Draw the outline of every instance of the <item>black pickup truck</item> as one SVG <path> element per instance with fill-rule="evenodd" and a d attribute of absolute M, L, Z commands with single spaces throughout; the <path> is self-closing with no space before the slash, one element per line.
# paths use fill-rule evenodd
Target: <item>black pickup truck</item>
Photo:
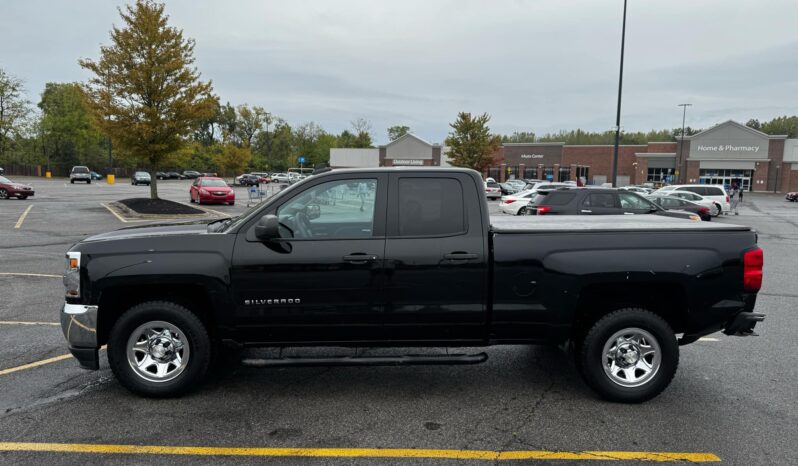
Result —
<path fill-rule="evenodd" d="M 71 351 L 83 368 L 98 369 L 98 349 L 106 343 L 110 367 L 123 386 L 144 396 L 175 396 L 199 385 L 213 365 L 246 347 L 475 347 L 506 344 L 547 344 L 568 347 L 584 380 L 607 400 L 641 402 L 663 392 L 678 369 L 679 347 L 718 330 L 730 335 L 751 335 L 763 315 L 752 313 L 762 278 L 763 256 L 755 233 L 746 227 L 649 216 L 616 217 L 530 217 L 490 219 L 480 174 L 466 169 L 388 168 L 327 171 L 292 186 L 239 217 L 219 221 L 133 227 L 86 238 L 67 251 L 66 298 L 60 320 Z M 485 361 L 485 353 L 393 354 L 384 349 L 342 357 L 242 359 L 241 363 L 256 366 L 416 364 L 469 364 Z"/>

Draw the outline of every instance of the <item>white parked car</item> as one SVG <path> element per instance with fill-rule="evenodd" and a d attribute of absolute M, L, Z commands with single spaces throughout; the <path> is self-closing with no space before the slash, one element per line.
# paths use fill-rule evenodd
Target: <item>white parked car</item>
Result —
<path fill-rule="evenodd" d="M 499 210 L 503 213 L 514 215 L 523 215 L 526 213 L 527 207 L 530 201 L 535 195 L 538 192 L 534 190 L 525 190 L 512 195 L 503 196 L 499 205 Z"/>
<path fill-rule="evenodd" d="M 277 173 L 272 176 L 273 181 L 281 183 L 288 183 L 290 180 L 289 175 L 285 173 Z"/>
<path fill-rule="evenodd" d="M 492 180 L 492 178 L 488 178 L 486 182 L 484 183 L 486 196 L 489 199 L 497 199 L 501 197 L 501 189 L 498 183 Z"/>
<path fill-rule="evenodd" d="M 666 186 L 657 190 L 652 194 L 665 194 L 671 196 L 675 196 L 701 204 L 710 207 L 713 216 L 721 215 L 719 213 L 724 213 L 728 214 L 731 210 L 730 197 L 726 192 L 723 186 L 719 185 L 700 185 L 674 185 Z M 684 193 L 691 193 L 699 196 L 705 202 L 700 202 L 691 196 L 685 196 Z M 707 201 L 711 201 L 715 206 L 717 213 Z"/>

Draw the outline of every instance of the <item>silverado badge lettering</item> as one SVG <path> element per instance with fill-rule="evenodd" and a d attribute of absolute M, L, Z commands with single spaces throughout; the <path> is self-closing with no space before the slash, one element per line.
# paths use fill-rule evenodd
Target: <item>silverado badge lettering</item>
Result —
<path fill-rule="evenodd" d="M 298 298 L 277 298 L 273 299 L 244 299 L 244 305 L 262 305 L 285 304 L 300 304 L 301 300 Z"/>

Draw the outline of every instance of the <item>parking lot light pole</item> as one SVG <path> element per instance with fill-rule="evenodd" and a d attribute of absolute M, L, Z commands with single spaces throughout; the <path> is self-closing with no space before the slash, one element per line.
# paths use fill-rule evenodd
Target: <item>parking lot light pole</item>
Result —
<path fill-rule="evenodd" d="M 620 65 L 618 96 L 615 131 L 616 131 L 615 137 L 612 168 L 612 183 L 613 187 L 617 187 L 618 157 L 620 137 L 620 123 L 621 107 L 622 87 L 623 69 L 624 59 L 625 37 L 626 16 L 627 6 L 627 0 L 624 0 L 623 20 L 622 31 L 621 54 Z"/>
<path fill-rule="evenodd" d="M 682 175 L 682 171 L 681 166 L 683 158 L 683 153 L 685 132 L 686 108 L 693 105 L 690 103 L 682 103 L 677 105 L 683 108 L 683 119 L 681 135 L 681 140 L 679 148 L 679 155 L 677 164 L 676 168 L 679 172 L 677 182 L 680 182 Z"/>

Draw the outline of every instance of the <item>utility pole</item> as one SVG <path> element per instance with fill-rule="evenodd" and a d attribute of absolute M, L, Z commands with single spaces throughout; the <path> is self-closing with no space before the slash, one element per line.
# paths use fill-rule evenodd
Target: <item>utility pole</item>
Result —
<path fill-rule="evenodd" d="M 682 176 L 681 171 L 683 156 L 684 144 L 685 132 L 686 108 L 693 105 L 690 103 L 682 103 L 677 106 L 683 107 L 683 119 L 681 137 L 678 161 L 676 166 L 677 174 L 677 178 L 676 182 L 679 183 L 681 182 L 681 178 Z"/>
<path fill-rule="evenodd" d="M 615 130 L 616 130 L 613 156 L 612 173 L 612 183 L 613 187 L 617 187 L 618 157 L 621 127 L 620 126 L 621 104 L 622 91 L 623 69 L 624 58 L 625 38 L 626 15 L 627 7 L 627 0 L 624 0 L 623 20 L 622 33 L 621 51 L 620 66 L 617 109 Z"/>

